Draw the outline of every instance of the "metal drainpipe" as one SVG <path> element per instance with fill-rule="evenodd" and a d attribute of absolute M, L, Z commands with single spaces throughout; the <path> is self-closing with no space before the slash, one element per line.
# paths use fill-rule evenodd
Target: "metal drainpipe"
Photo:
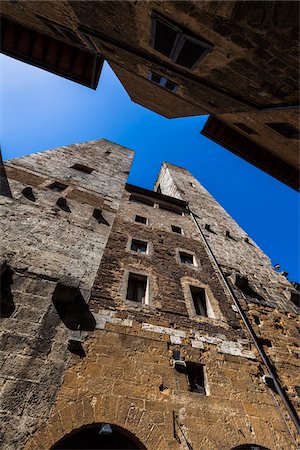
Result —
<path fill-rule="evenodd" d="M 281 398 L 299 434 L 300 434 L 300 421 L 298 416 L 292 404 L 277 378 L 276 374 L 270 361 L 263 348 L 260 344 L 258 339 L 247 317 L 233 291 L 222 271 L 198 223 L 194 214 L 188 206 L 189 211 L 192 218 L 204 244 L 207 252 L 213 261 L 218 271 L 222 281 L 234 303 L 251 337 L 256 348 L 260 355 L 263 362 L 272 378 L 277 392 Z"/>

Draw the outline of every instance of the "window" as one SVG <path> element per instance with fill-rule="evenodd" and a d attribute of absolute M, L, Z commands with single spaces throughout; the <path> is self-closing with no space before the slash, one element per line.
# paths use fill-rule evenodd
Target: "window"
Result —
<path fill-rule="evenodd" d="M 64 191 L 67 187 L 68 186 L 58 182 L 54 182 L 48 186 L 48 188 L 55 192 L 60 192 Z"/>
<path fill-rule="evenodd" d="M 141 217 L 143 216 L 136 215 L 135 218 L 135 222 L 145 224 L 147 224 L 147 218 L 145 217 Z"/>
<path fill-rule="evenodd" d="M 127 291 L 126 299 L 132 301 L 144 304 L 148 304 L 149 303 L 148 294 L 148 280 L 147 276 L 139 275 L 140 274 L 129 273 Z"/>
<path fill-rule="evenodd" d="M 177 208 L 176 206 L 167 205 L 163 204 L 161 204 L 160 203 L 159 208 L 164 210 L 167 211 L 180 215 L 182 215 L 182 211 L 181 208 Z"/>
<path fill-rule="evenodd" d="M 158 184 L 156 191 L 157 193 L 161 194 L 162 193 L 161 188 L 160 184 L 159 186 Z"/>
<path fill-rule="evenodd" d="M 130 200 L 131 202 L 135 202 L 147 205 L 153 207 L 154 205 L 154 203 L 152 201 L 142 197 L 139 197 L 134 195 L 130 195 Z"/>
<path fill-rule="evenodd" d="M 140 253 L 147 254 L 147 250 L 148 245 L 147 242 L 134 239 L 132 239 L 131 246 L 131 250 L 136 251 L 134 252 Z"/>
<path fill-rule="evenodd" d="M 91 168 L 87 166 L 80 164 L 74 164 L 71 168 L 81 172 L 89 174 L 92 173 L 94 169 Z"/>
<path fill-rule="evenodd" d="M 181 228 L 177 226 L 171 225 L 172 232 L 180 234 L 184 234 L 182 232 L 182 229 Z"/>
<path fill-rule="evenodd" d="M 179 252 L 180 261 L 185 264 L 189 265 L 193 265 L 194 267 L 195 263 L 194 260 L 194 256 L 191 254 L 190 254 L 183 252 Z"/>
<path fill-rule="evenodd" d="M 205 290 L 202 288 L 191 286 L 190 285 L 190 289 L 194 306 L 196 314 L 198 315 L 207 317 L 208 316 L 207 312 L 206 295 Z"/>
<path fill-rule="evenodd" d="M 299 139 L 299 135 L 300 135 L 299 131 L 294 125 L 287 123 L 266 123 L 266 125 L 278 133 L 285 137 L 289 139 Z"/>
<path fill-rule="evenodd" d="M 190 388 L 190 391 L 195 392 L 206 395 L 205 384 L 204 367 L 203 365 L 190 362 L 186 362 L 186 368 L 187 376 Z"/>
<path fill-rule="evenodd" d="M 200 41 L 196 36 L 192 36 L 189 32 L 184 32 L 180 27 L 159 15 L 153 12 L 152 17 L 152 29 L 151 44 L 154 49 L 168 57 L 177 64 L 190 69 L 194 69 L 197 65 L 211 50 L 213 46 L 206 42 Z"/>
<path fill-rule="evenodd" d="M 151 81 L 155 83 L 173 93 L 175 93 L 177 90 L 179 86 L 175 83 L 171 81 L 163 76 L 151 71 L 149 71 L 148 78 Z"/>
<path fill-rule="evenodd" d="M 247 133 L 248 134 L 257 134 L 254 130 L 243 123 L 234 123 L 232 124 L 239 128 L 243 131 Z"/>
<path fill-rule="evenodd" d="M 295 389 L 298 396 L 300 397 L 300 386 L 295 386 Z"/>

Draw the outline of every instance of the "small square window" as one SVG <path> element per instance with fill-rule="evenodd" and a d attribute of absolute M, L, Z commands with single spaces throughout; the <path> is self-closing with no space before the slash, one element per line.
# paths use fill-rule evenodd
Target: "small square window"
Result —
<path fill-rule="evenodd" d="M 71 168 L 81 172 L 89 174 L 93 172 L 94 169 L 84 165 L 80 164 L 74 164 Z"/>
<path fill-rule="evenodd" d="M 131 250 L 136 251 L 134 252 L 140 253 L 147 254 L 148 245 L 147 242 L 134 239 L 132 239 L 131 246 Z"/>
<path fill-rule="evenodd" d="M 206 394 L 205 385 L 204 367 L 203 365 L 190 362 L 186 362 L 186 370 L 189 384 L 190 388 L 190 391 L 199 393 L 204 395 Z"/>
<path fill-rule="evenodd" d="M 182 232 L 182 229 L 181 228 L 177 226 L 171 225 L 172 232 L 180 234 L 184 234 Z"/>
<path fill-rule="evenodd" d="M 136 215 L 135 218 L 135 222 L 145 224 L 147 224 L 147 218 L 142 216 Z"/>
<path fill-rule="evenodd" d="M 190 254 L 183 252 L 179 252 L 180 260 L 183 263 L 189 265 L 195 265 L 194 260 L 194 256 L 191 254 Z"/>
<path fill-rule="evenodd" d="M 149 71 L 148 78 L 149 80 L 174 93 L 176 92 L 179 86 L 177 84 L 163 76 L 151 71 Z"/>
<path fill-rule="evenodd" d="M 205 289 L 197 287 L 191 286 L 190 285 L 190 289 L 194 306 L 196 314 L 198 315 L 207 317 L 208 316 L 207 311 L 206 296 Z"/>
<path fill-rule="evenodd" d="M 126 299 L 132 301 L 144 304 L 148 304 L 148 291 L 147 287 L 148 283 L 148 279 L 147 276 L 145 276 L 133 273 L 129 273 L 127 291 Z"/>
<path fill-rule="evenodd" d="M 48 186 L 48 188 L 55 192 L 61 192 L 65 190 L 68 186 L 58 182 L 54 182 Z"/>

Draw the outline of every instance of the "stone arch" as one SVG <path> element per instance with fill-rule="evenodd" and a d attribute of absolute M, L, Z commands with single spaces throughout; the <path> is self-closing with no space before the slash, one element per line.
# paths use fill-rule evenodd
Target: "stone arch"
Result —
<path fill-rule="evenodd" d="M 261 446 L 257 444 L 244 444 L 233 448 L 232 450 L 269 450 L 268 448 Z"/>
<path fill-rule="evenodd" d="M 141 442 L 133 435 L 125 429 L 112 424 L 91 424 L 93 425 L 83 427 L 77 430 L 75 430 L 51 447 L 51 450 L 85 449 L 84 450 L 90 449 L 92 450 L 99 449 L 117 449 L 122 448 L 130 450 L 147 450 Z"/>
<path fill-rule="evenodd" d="M 85 397 L 74 402 L 69 403 L 61 409 L 56 409 L 47 422 L 40 426 L 30 439 L 26 443 L 24 450 L 49 450 L 58 442 L 71 433 L 82 428 L 102 423 L 108 423 L 125 430 L 131 435 L 134 436 L 141 445 L 148 450 L 165 450 L 170 449 L 164 435 L 158 424 L 154 423 L 150 416 L 144 408 L 144 400 L 118 397 L 111 395 L 100 395 L 96 396 Z M 176 441 L 174 441 L 174 449 L 176 446 Z"/>

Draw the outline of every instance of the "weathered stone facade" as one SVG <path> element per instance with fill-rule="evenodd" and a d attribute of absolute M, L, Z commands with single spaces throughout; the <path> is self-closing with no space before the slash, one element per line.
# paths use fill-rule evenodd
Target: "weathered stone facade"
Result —
<path fill-rule="evenodd" d="M 80 447 L 80 434 L 96 431 L 96 441 L 102 424 L 110 424 L 115 435 L 127 436 L 135 446 L 123 447 L 152 450 L 195 449 L 212 450 L 250 448 L 283 450 L 296 448 L 295 428 L 279 396 L 263 381 L 267 371 L 230 294 L 207 247 L 208 243 L 223 273 L 249 319 L 257 336 L 271 361 L 292 407 L 299 410 L 299 326 L 295 301 L 298 292 L 283 275 L 275 272 L 268 258 L 187 170 L 164 163 L 153 192 L 125 184 L 133 152 L 104 140 L 100 140 L 39 153 L 7 162 L 6 169 L 13 197 L 3 197 L 3 278 L 12 295 L 5 291 L 1 322 L 2 327 L 1 350 L 1 391 L 2 449 L 9 450 L 19 448 L 42 450 L 72 448 L 105 448 L 88 442 Z M 131 274 L 148 279 L 143 302 L 129 299 L 128 287 Z M 198 314 L 189 286 L 205 290 L 207 314 Z M 203 387 L 194 391 L 188 368 L 194 365 L 203 369 Z M 132 245 L 133 241 L 146 245 L 147 251 L 139 251 Z M 188 265 L 181 258 L 182 254 L 191 256 L 193 263 Z M 53 191 L 53 182 L 57 188 L 66 186 L 62 192 Z M 246 286 L 238 284 L 237 279 L 247 280 Z M 204 240 L 196 225 L 195 219 L 203 232 Z"/>
<path fill-rule="evenodd" d="M 131 163 L 133 152 L 105 140 L 99 140 L 43 152 L 12 160 L 6 163 L 6 170 L 13 198 L 0 196 L 1 208 L 1 346 L 1 448 L 21 449 L 27 437 L 47 416 L 54 401 L 69 360 L 67 349 L 68 340 L 76 330 L 68 330 L 53 305 L 52 296 L 58 284 L 78 291 L 76 306 L 81 313 L 90 292 L 120 201 Z M 75 163 L 94 169 L 90 174 L 71 168 Z M 58 192 L 48 188 L 55 182 L 65 186 L 64 191 Z M 95 209 L 102 212 L 101 216 L 93 217 Z M 57 199 L 67 199 L 60 204 Z M 6 292 L 2 291 L 8 284 Z"/>

